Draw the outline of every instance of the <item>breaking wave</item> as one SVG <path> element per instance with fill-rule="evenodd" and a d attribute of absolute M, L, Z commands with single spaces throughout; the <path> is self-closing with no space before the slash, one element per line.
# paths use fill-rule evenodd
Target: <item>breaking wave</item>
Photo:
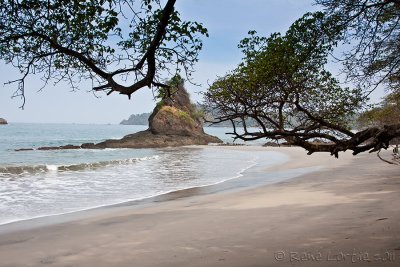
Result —
<path fill-rule="evenodd" d="M 95 162 L 91 163 L 83 163 L 68 165 L 45 165 L 11 166 L 0 166 L 0 176 L 13 175 L 36 174 L 40 173 L 53 172 L 62 172 L 71 171 L 69 172 L 92 170 L 107 167 L 121 165 L 126 165 L 133 164 L 137 162 L 157 159 L 160 157 L 157 155 L 153 156 L 137 158 L 133 158 L 113 160 Z"/>

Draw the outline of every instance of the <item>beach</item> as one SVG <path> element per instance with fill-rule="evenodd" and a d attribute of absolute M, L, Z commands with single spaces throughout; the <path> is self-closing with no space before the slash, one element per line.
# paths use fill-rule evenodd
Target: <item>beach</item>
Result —
<path fill-rule="evenodd" d="M 400 201 L 400 181 L 399 168 L 380 161 L 375 154 L 362 154 L 357 157 L 345 152 L 337 159 L 327 154 L 317 153 L 309 156 L 300 148 L 243 147 L 223 147 L 219 149 L 246 150 L 250 153 L 254 150 L 265 150 L 283 153 L 289 157 L 288 162 L 270 167 L 257 166 L 242 175 L 240 179 L 244 180 L 267 174 L 272 175 L 302 168 L 315 168 L 314 171 L 272 184 L 223 189 L 214 188 L 185 190 L 138 204 L 119 205 L 65 215 L 54 216 L 0 226 L 0 266 L 205 266 L 393 266 L 400 266 L 400 214 L 398 208 Z"/>

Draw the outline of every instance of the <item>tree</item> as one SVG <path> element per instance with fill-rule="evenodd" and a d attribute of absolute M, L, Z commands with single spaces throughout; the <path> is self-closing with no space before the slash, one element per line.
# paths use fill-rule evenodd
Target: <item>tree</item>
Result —
<path fill-rule="evenodd" d="M 400 91 L 400 14 L 400 0 L 363 0 L 359 1 L 351 0 L 316 0 L 316 3 L 322 5 L 327 16 L 335 18 L 338 22 L 338 26 L 343 29 L 342 41 L 348 44 L 351 48 L 345 51 L 343 56 L 338 59 L 344 64 L 344 71 L 349 81 L 353 82 L 364 89 L 370 91 L 374 90 L 379 84 L 383 84 L 392 90 Z"/>
<path fill-rule="evenodd" d="M 384 128 L 374 127 L 355 133 L 351 131 L 349 118 L 365 105 L 365 99 L 361 88 L 350 89 L 340 87 L 337 79 L 324 69 L 328 56 L 342 37 L 342 28 L 338 26 L 337 17 L 327 19 L 323 13 L 319 12 L 313 14 L 307 14 L 293 24 L 284 36 L 276 33 L 267 38 L 255 36 L 255 32 L 250 32 L 250 37 L 242 40 L 239 46 L 243 51 L 245 56 L 242 63 L 233 71 L 215 82 L 205 94 L 206 104 L 212 109 L 218 109 L 221 113 L 216 122 L 225 121 L 231 121 L 233 128 L 233 136 L 246 141 L 264 138 L 279 140 L 285 140 L 291 144 L 300 146 L 308 150 L 309 154 L 316 152 L 329 152 L 337 157 L 340 151 L 352 150 L 354 155 L 368 150 L 378 151 L 382 148 L 387 148 L 391 139 L 400 135 L 400 125 L 385 126 Z M 257 121 L 259 130 L 251 131 L 245 123 L 245 118 L 252 118 Z M 238 133 L 235 126 L 239 120 L 244 129 L 244 133 Z"/>
<path fill-rule="evenodd" d="M 378 126 L 380 127 L 384 127 L 384 125 L 390 125 L 398 123 L 400 118 L 400 93 L 391 93 L 386 95 L 383 101 L 376 106 L 366 111 L 361 113 L 358 117 L 356 123 L 357 121 L 358 128 L 363 129 L 370 127 L 374 127 Z"/>
<path fill-rule="evenodd" d="M 45 85 L 50 81 L 57 83 L 61 81 L 68 81 L 75 90 L 81 81 L 88 79 L 92 81 L 93 89 L 97 91 L 116 92 L 126 95 L 130 98 L 131 94 L 143 87 L 168 87 L 161 78 L 163 73 L 173 74 L 182 69 L 189 77 L 202 45 L 200 35 L 208 35 L 207 30 L 198 22 L 182 21 L 174 7 L 176 0 L 170 0 L 162 7 L 159 0 L 89 0 L 85 1 L 71 0 L 0 0 L 0 59 L 18 68 L 23 76 L 8 83 L 18 83 L 18 89 L 13 96 L 22 96 L 24 100 L 25 80 L 28 75 L 41 75 Z"/>

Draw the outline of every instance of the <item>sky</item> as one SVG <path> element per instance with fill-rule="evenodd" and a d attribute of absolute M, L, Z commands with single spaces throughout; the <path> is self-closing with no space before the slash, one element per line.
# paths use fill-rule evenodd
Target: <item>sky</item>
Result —
<path fill-rule="evenodd" d="M 256 30 L 259 35 L 268 36 L 274 32 L 284 33 L 295 20 L 307 12 L 318 10 L 311 0 L 195 0 L 177 0 L 176 7 L 181 15 L 182 19 L 202 22 L 209 32 L 210 38 L 204 38 L 204 46 L 195 69 L 193 81 L 200 86 L 185 84 L 193 101 L 201 101 L 200 92 L 205 90 L 218 76 L 222 76 L 237 65 L 243 56 L 237 46 L 240 40 L 244 38 L 249 30 Z M 22 103 L 21 99 L 11 97 L 17 85 L 2 85 L 7 81 L 17 79 L 19 74 L 17 70 L 1 61 L 0 63 L 0 116 L 11 122 L 52 123 L 116 124 L 134 114 L 152 111 L 156 104 L 151 89 L 143 88 L 133 94 L 130 101 L 126 96 L 114 93 L 109 96 L 101 93 L 93 94 L 90 90 L 90 84 L 83 84 L 80 91 L 72 92 L 68 84 L 58 84 L 54 86 L 50 84 L 40 91 L 43 82 L 37 77 L 29 77 L 26 81 L 25 87 L 26 103 L 23 111 L 20 107 Z"/>

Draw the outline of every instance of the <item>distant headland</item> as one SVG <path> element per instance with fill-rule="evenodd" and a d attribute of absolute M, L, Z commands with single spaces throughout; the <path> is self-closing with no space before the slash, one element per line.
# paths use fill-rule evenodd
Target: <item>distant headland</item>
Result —
<path fill-rule="evenodd" d="M 149 122 L 148 121 L 152 113 L 148 112 L 150 113 L 133 114 L 127 119 L 120 122 L 121 125 L 148 125 Z"/>
<path fill-rule="evenodd" d="M 2 118 L 0 118 L 0 125 L 4 125 L 8 124 L 7 120 L 6 120 Z"/>

